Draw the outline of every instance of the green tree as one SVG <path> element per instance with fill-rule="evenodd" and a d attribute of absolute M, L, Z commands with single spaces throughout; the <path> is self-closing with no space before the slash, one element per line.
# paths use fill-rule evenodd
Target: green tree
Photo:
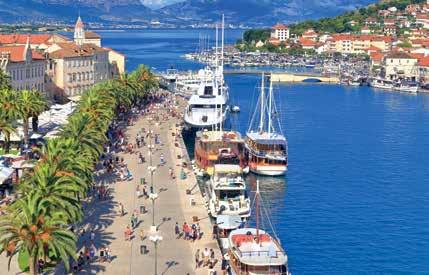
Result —
<path fill-rule="evenodd" d="M 67 224 L 58 213 L 48 213 L 46 202 L 43 198 L 36 196 L 27 196 L 16 201 L 6 210 L 6 214 L 0 217 L 0 253 L 7 251 L 9 259 L 9 268 L 10 262 L 15 255 L 28 255 L 28 263 L 29 273 L 32 275 L 37 275 L 37 265 L 38 259 L 44 258 L 56 262 L 62 261 L 68 271 L 69 268 L 69 257 L 75 257 L 76 247 L 76 236 L 67 229 Z"/>
<path fill-rule="evenodd" d="M 37 116 L 45 110 L 47 106 L 46 100 L 40 92 L 33 90 L 23 90 L 18 92 L 18 99 L 17 97 L 18 104 L 18 110 L 19 116 L 23 121 L 24 141 L 25 145 L 29 143 L 29 119 L 32 117 Z"/>

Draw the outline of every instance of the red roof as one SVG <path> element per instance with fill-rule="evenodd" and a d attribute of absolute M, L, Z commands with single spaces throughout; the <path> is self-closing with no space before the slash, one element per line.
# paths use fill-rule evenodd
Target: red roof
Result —
<path fill-rule="evenodd" d="M 10 61 L 13 62 L 23 62 L 24 60 L 24 56 L 25 46 L 23 45 L 20 45 L 16 46 L 6 46 L 0 47 L 0 53 L 10 53 Z M 43 55 L 38 52 L 34 50 L 32 50 L 32 59 L 35 60 L 43 60 L 45 59 Z"/>
<path fill-rule="evenodd" d="M 287 30 L 288 28 L 288 27 L 282 24 L 277 24 L 271 28 L 274 30 Z"/>
<path fill-rule="evenodd" d="M 280 45 L 280 40 L 276 38 L 271 38 L 268 40 L 268 44 L 269 43 L 273 45 L 278 45 L 276 46 Z"/>
<path fill-rule="evenodd" d="M 28 36 L 29 38 L 30 36 L 30 44 L 41 44 L 46 42 L 53 36 L 50 34 L 1 34 L 0 37 L 0 44 L 26 44 Z"/>
<path fill-rule="evenodd" d="M 299 40 L 300 44 L 304 47 L 314 47 L 316 44 L 317 43 L 312 40 L 303 38 L 300 38 Z"/>
<path fill-rule="evenodd" d="M 370 55 L 371 60 L 376 61 L 381 61 L 383 59 L 384 55 L 380 52 L 371 52 Z"/>
<path fill-rule="evenodd" d="M 425 67 L 429 67 L 429 56 L 426 56 L 422 58 L 418 61 L 417 65 L 420 66 Z"/>
<path fill-rule="evenodd" d="M 381 49 L 375 46 L 371 45 L 369 48 L 365 49 L 365 51 L 370 52 L 381 52 Z"/>
<path fill-rule="evenodd" d="M 388 43 L 393 41 L 393 38 L 389 36 L 369 35 L 359 35 L 341 34 L 335 34 L 331 37 L 333 37 L 334 41 L 338 41 L 347 40 L 354 41 L 358 40 L 363 41 L 369 40 L 370 41 L 384 41 Z"/>

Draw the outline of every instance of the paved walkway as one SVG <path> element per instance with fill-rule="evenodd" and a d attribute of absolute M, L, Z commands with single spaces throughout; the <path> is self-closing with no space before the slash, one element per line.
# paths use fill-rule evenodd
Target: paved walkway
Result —
<path fill-rule="evenodd" d="M 208 267 L 202 267 L 196 270 L 194 256 L 197 250 L 203 251 L 205 247 L 214 249 L 218 262 L 214 268 L 220 275 L 220 251 L 216 241 L 211 238 L 211 225 L 204 202 L 192 171 L 185 169 L 188 179 L 180 180 L 181 163 L 188 157 L 180 136 L 176 141 L 172 134 L 181 131 L 175 127 L 181 120 L 169 117 L 167 121 L 157 124 L 149 119 L 150 115 L 139 116 L 132 126 L 128 126 L 125 133 L 127 140 L 134 143 L 136 135 L 143 128 L 147 129 L 151 127 L 155 134 L 159 134 L 161 144 L 155 145 L 153 156 L 153 165 L 157 167 L 153 177 L 155 189 L 159 196 L 156 202 L 155 223 L 158 227 L 163 239 L 158 246 L 158 274 L 208 274 Z M 92 262 L 77 274 L 113 274 L 117 275 L 136 274 L 154 274 L 155 251 L 153 243 L 146 237 L 143 241 L 139 238 L 141 228 L 147 236 L 152 222 L 152 209 L 151 200 L 142 197 L 137 199 L 136 188 L 141 178 L 145 178 L 147 183 L 146 189 L 149 193 L 150 179 L 148 146 L 138 149 L 136 154 L 122 153 L 116 154 L 124 159 L 135 179 L 129 181 L 123 181 L 109 184 L 109 198 L 100 201 L 95 195 L 85 206 L 85 219 L 81 228 L 86 228 L 86 233 L 80 238 L 79 249 L 85 244 L 90 245 L 90 229 L 95 233 L 94 243 L 98 251 L 103 246 L 108 246 L 112 255 L 111 263 Z M 192 224 L 192 216 L 197 216 L 203 235 L 201 239 L 193 242 L 175 238 L 174 227 L 177 221 L 180 226 L 185 222 Z M 138 211 L 143 204 L 146 208 L 147 212 L 143 214 L 138 213 L 139 222 L 131 241 L 124 241 L 124 231 L 130 223 L 130 217 L 134 210 Z M 111 181 L 111 177 L 104 175 L 99 169 L 97 173 L 97 182 L 106 181 Z M 11 266 L 11 271 L 6 274 L 17 274 L 19 270 L 14 259 Z M 138 152 L 142 152 L 146 159 L 146 163 L 138 164 Z M 123 203 L 126 212 L 125 216 L 120 216 L 118 204 Z M 3 255 L 0 259 L 0 264 L 4 269 L 7 265 L 7 259 Z M 176 180 L 171 179 L 169 173 L 169 167 L 174 168 Z M 167 164 L 160 166 L 160 158 L 161 152 L 165 157 Z M 140 254 L 140 245 L 145 245 L 147 249 L 147 254 Z M 158 116 L 166 112 L 166 108 L 160 108 L 157 112 Z M 54 274 L 64 274 L 64 270 L 59 269 Z M 193 190 L 191 195 L 186 194 L 187 189 Z M 191 207 L 191 198 L 195 201 L 195 205 Z M 181 104 L 183 108 L 183 100 L 179 99 Z"/>

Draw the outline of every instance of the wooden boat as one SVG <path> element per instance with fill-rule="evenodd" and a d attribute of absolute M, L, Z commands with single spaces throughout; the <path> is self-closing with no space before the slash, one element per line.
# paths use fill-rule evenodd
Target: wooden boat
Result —
<path fill-rule="evenodd" d="M 286 253 L 277 239 L 271 236 L 270 234 L 263 230 L 259 229 L 259 205 L 260 201 L 259 184 L 257 184 L 257 189 L 255 197 L 256 207 L 256 228 L 244 228 L 233 230 L 229 235 L 229 241 L 228 250 L 229 262 L 233 274 L 240 275 L 260 275 L 264 274 L 281 275 L 289 275 L 288 268 L 288 258 Z"/>
<path fill-rule="evenodd" d="M 248 170 L 247 163 L 244 152 L 244 140 L 239 132 L 233 131 L 229 131 L 215 130 L 211 131 L 205 130 L 201 130 L 196 133 L 194 152 L 195 163 L 200 170 L 209 175 L 213 175 L 214 167 L 215 164 L 238 164 L 245 174 Z"/>
<path fill-rule="evenodd" d="M 281 132 L 280 122 L 279 122 L 273 98 L 273 92 L 272 83 L 270 80 L 270 84 L 268 96 L 265 96 L 265 92 L 264 81 L 265 77 L 263 74 L 262 79 L 261 92 L 258 109 L 260 114 L 258 126 L 248 131 L 245 140 L 245 147 L 247 151 L 249 170 L 257 174 L 275 176 L 284 175 L 287 170 L 288 161 L 287 142 L 286 138 Z M 250 127 L 251 129 L 256 115 L 258 111 L 254 113 Z M 265 123 L 266 113 L 267 112 L 268 123 Z M 276 127 L 274 120 L 278 123 Z"/>

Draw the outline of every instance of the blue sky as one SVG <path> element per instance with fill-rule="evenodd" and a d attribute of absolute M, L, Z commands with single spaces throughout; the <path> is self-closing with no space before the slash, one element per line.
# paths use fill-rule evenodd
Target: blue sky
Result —
<path fill-rule="evenodd" d="M 159 8 L 169 4 L 180 2 L 185 1 L 183 0 L 140 0 L 143 4 L 151 8 Z"/>

